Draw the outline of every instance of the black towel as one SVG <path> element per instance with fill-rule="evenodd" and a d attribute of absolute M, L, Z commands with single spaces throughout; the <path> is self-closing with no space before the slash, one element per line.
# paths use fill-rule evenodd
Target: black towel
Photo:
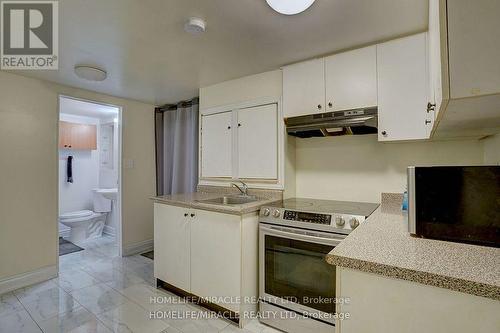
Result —
<path fill-rule="evenodd" d="M 68 156 L 67 161 L 67 182 L 69 183 L 73 183 L 72 170 L 72 166 L 73 156 Z"/>

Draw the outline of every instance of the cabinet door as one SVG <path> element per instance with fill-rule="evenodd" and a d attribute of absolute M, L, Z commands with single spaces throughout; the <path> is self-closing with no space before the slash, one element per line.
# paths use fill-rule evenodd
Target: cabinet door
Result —
<path fill-rule="evenodd" d="M 277 179 L 278 175 L 278 111 L 277 104 L 266 105 L 248 108 L 238 110 L 238 178 Z"/>
<path fill-rule="evenodd" d="M 201 143 L 202 177 L 232 177 L 232 111 L 202 116 L 201 139 Z"/>
<path fill-rule="evenodd" d="M 435 104 L 434 111 L 429 110 L 429 116 L 433 121 L 439 112 L 442 104 L 443 95 L 442 84 L 443 86 L 442 73 L 443 69 L 442 64 L 442 60 L 441 45 L 441 39 L 440 14 L 442 16 L 440 4 L 443 0 L 429 0 L 429 31 L 428 35 L 429 53 L 430 93 L 429 97 L 431 104 Z"/>
<path fill-rule="evenodd" d="M 377 106 L 377 80 L 376 57 L 376 46 L 371 46 L 330 56 L 325 59 L 326 99 L 326 111 L 331 111 L 346 110 L 365 107 Z"/>
<path fill-rule="evenodd" d="M 426 33 L 412 36 L 377 45 L 378 98 L 379 128 L 379 141 L 389 141 L 423 139 L 428 138 L 430 124 L 426 123 L 429 86 L 427 63 L 427 42 Z"/>
<path fill-rule="evenodd" d="M 196 210 L 194 219 L 191 223 L 191 292 L 197 296 L 206 297 L 228 297 L 234 302 L 213 302 L 235 312 L 239 312 L 239 304 L 235 301 L 241 294 L 241 235 L 240 231 L 241 223 L 241 216 Z"/>
<path fill-rule="evenodd" d="M 93 150 L 97 149 L 97 140 L 96 138 L 97 134 L 96 125 L 82 124 L 72 124 L 71 133 L 71 149 L 89 150 Z"/>
<path fill-rule="evenodd" d="M 155 254 L 154 267 L 154 276 L 172 285 L 185 291 L 190 291 L 190 224 L 191 218 L 188 214 L 188 208 L 177 207 L 159 203 L 154 203 L 154 250 Z"/>
<path fill-rule="evenodd" d="M 283 69 L 283 103 L 284 117 L 291 117 L 314 113 L 323 112 L 325 108 L 325 89 L 324 66 L 324 59 L 318 59 L 289 66 Z"/>
<path fill-rule="evenodd" d="M 448 23 L 450 94 L 452 99 L 500 93 L 500 49 L 499 45 L 500 37 L 500 0 L 454 0 L 447 2 Z"/>
<path fill-rule="evenodd" d="M 63 121 L 59 121 L 59 148 L 70 148 L 71 142 L 71 134 L 72 124 L 68 122 Z"/>

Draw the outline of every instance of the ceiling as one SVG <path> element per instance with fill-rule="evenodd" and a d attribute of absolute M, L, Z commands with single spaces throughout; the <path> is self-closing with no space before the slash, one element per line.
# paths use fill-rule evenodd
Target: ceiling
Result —
<path fill-rule="evenodd" d="M 314 57 L 426 30 L 428 19 L 428 0 L 317 0 L 306 12 L 293 16 L 287 16 L 276 13 L 262 0 L 59 0 L 59 14 L 59 71 L 25 71 L 20 74 L 108 94 L 158 104 L 171 103 L 197 96 L 198 88 L 227 80 L 275 69 L 287 64 Z M 75 76 L 73 70 L 74 64 L 85 64 L 96 65 L 107 70 L 108 78 L 102 82 L 87 82 Z M 195 36 L 184 32 L 183 25 L 190 16 L 202 17 L 207 23 L 206 34 Z"/>
<path fill-rule="evenodd" d="M 93 103 L 75 99 L 63 97 L 61 97 L 59 103 L 60 113 L 89 117 L 103 119 L 108 119 L 112 117 L 117 117 L 119 112 L 119 108 L 111 106 Z"/>

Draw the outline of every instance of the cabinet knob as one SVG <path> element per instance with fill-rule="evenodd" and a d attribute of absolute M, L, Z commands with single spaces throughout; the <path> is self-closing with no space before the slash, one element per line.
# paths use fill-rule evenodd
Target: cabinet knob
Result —
<path fill-rule="evenodd" d="M 387 132 L 386 131 L 382 131 L 381 133 L 383 136 L 387 136 Z"/>
<path fill-rule="evenodd" d="M 228 126 L 227 129 L 230 130 L 231 128 L 231 126 Z"/>
<path fill-rule="evenodd" d="M 238 123 L 238 127 L 241 127 L 242 126 L 241 123 Z"/>
<path fill-rule="evenodd" d="M 425 125 L 431 124 L 432 121 L 430 120 L 425 120 Z"/>
<path fill-rule="evenodd" d="M 322 107 L 322 105 L 320 104 L 318 104 L 317 108 L 320 110 Z"/>
<path fill-rule="evenodd" d="M 190 214 L 191 217 L 195 217 L 195 214 L 193 213 Z"/>
<path fill-rule="evenodd" d="M 70 145 L 67 147 L 71 148 L 73 146 Z"/>
<path fill-rule="evenodd" d="M 328 105 L 330 108 L 334 105 L 333 104 L 332 102 L 329 102 Z"/>
<path fill-rule="evenodd" d="M 436 103 L 434 103 L 428 102 L 427 107 L 427 112 L 434 111 L 436 106 Z"/>
<path fill-rule="evenodd" d="M 186 213 L 185 212 L 184 217 L 187 217 L 188 215 L 188 213 Z"/>
<path fill-rule="evenodd" d="M 64 145 L 64 147 L 68 147 L 68 145 Z"/>

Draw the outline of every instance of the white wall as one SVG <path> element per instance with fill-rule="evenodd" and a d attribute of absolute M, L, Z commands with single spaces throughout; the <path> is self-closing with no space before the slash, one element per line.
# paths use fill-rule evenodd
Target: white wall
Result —
<path fill-rule="evenodd" d="M 406 168 L 410 165 L 479 165 L 483 164 L 483 144 L 478 140 L 390 143 L 379 143 L 375 134 L 374 135 L 349 136 L 322 138 L 296 139 L 296 196 L 302 197 L 373 202 L 380 202 L 380 196 L 382 192 L 404 192 L 406 183 Z"/>
<path fill-rule="evenodd" d="M 484 163 L 490 165 L 500 165 L 500 134 L 497 134 L 497 135 L 487 138 L 483 140 L 484 150 Z"/>
<path fill-rule="evenodd" d="M 123 185 L 122 190 L 123 203 L 122 214 L 122 242 L 124 247 L 142 243 L 153 239 L 153 205 L 149 198 L 155 194 L 154 121 L 154 106 L 152 105 L 55 84 L 49 82 L 0 71 L 0 152 L 2 156 L 0 160 L 0 282 L 14 276 L 47 267 L 55 267 L 57 262 L 58 172 L 58 100 L 59 94 L 115 105 L 122 107 L 123 147 L 123 159 L 127 161 L 122 176 Z"/>

